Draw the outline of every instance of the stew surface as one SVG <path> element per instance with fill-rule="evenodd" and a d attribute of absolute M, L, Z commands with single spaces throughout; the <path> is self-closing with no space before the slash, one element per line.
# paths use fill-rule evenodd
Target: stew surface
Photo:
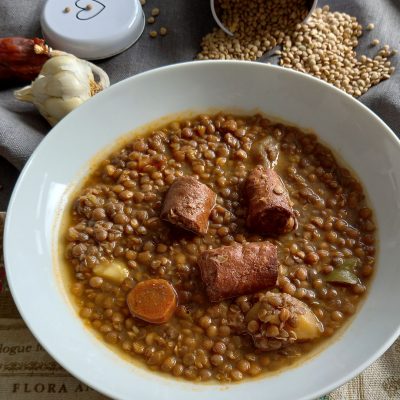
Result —
<path fill-rule="evenodd" d="M 151 369 L 193 381 L 237 381 L 284 368 L 297 361 L 335 334 L 355 312 L 368 287 L 375 263 L 375 224 L 360 183 L 354 175 L 338 164 L 330 150 L 319 142 L 316 135 L 303 132 L 297 128 L 274 122 L 260 115 L 241 117 L 222 114 L 201 115 L 191 119 L 176 121 L 133 140 L 101 162 L 72 200 L 63 239 L 66 264 L 71 277 L 70 290 L 83 320 L 101 334 L 104 340 Z M 198 265 L 199 255 L 205 251 L 231 245 L 266 242 L 266 252 L 276 245 L 279 264 L 276 284 L 263 291 L 211 302 Z M 259 165 L 273 170 L 280 176 L 289 196 L 296 225 L 293 230 L 275 235 L 257 233 L 246 224 L 248 204 L 243 192 L 249 172 Z M 165 197 L 172 183 L 181 176 L 193 176 L 217 194 L 205 232 L 198 234 L 184 230 L 160 218 Z"/>

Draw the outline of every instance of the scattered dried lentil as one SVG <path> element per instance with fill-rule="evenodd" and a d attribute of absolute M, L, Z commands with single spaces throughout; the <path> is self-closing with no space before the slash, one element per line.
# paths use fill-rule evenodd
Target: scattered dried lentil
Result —
<path fill-rule="evenodd" d="M 168 32 L 166 28 L 165 27 L 161 27 L 159 31 L 160 35 L 165 36 L 167 33 Z"/>
<path fill-rule="evenodd" d="M 337 87 L 356 97 L 361 96 L 371 87 L 390 77 L 395 72 L 388 58 L 398 53 L 386 45 L 372 58 L 363 55 L 358 59 L 354 49 L 358 44 L 358 39 L 362 34 L 362 26 L 357 22 L 356 18 L 344 13 L 330 12 L 329 6 L 316 9 L 306 23 L 301 23 L 308 12 L 305 1 L 299 0 L 290 1 L 286 0 L 254 0 L 250 2 L 244 2 L 229 0 L 219 0 L 219 5 L 222 12 L 220 18 L 222 22 L 235 36 L 229 36 L 220 29 L 216 29 L 204 37 L 201 42 L 202 50 L 197 56 L 198 60 L 209 59 L 228 59 L 255 60 L 277 45 L 282 45 L 282 49 L 275 52 L 280 58 L 279 65 L 310 74 L 332 84 Z M 379 39 L 374 39 L 371 44 L 375 46 L 379 44 Z M 368 30 L 374 29 L 374 24 L 367 25 Z"/>
<path fill-rule="evenodd" d="M 147 20 L 148 24 L 153 24 L 155 22 L 155 18 L 151 16 L 151 18 L 150 16 Z"/>
<path fill-rule="evenodd" d="M 158 16 L 160 14 L 160 10 L 157 8 L 153 8 L 151 12 L 151 15 L 154 17 Z"/>
<path fill-rule="evenodd" d="M 150 31 L 149 35 L 151 35 L 149 36 L 153 38 L 157 37 L 157 31 L 153 31 L 155 30 L 151 31 Z"/>
<path fill-rule="evenodd" d="M 330 12 L 327 5 L 320 9 L 316 9 L 308 23 L 299 25 L 294 33 L 284 43 L 280 65 L 298 70 L 315 76 L 345 91 L 349 94 L 357 97 L 365 93 L 369 88 L 390 76 L 391 72 L 389 59 L 389 50 L 383 50 L 373 58 L 362 55 L 358 60 L 354 49 L 358 44 L 358 39 L 362 34 L 362 27 L 355 18 L 344 13 Z"/>

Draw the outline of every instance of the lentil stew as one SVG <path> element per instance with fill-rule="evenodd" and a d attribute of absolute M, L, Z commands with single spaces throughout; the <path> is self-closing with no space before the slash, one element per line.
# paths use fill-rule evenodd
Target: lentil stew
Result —
<path fill-rule="evenodd" d="M 198 382 L 213 381 L 232 382 L 279 370 L 301 360 L 337 333 L 354 313 L 368 288 L 375 264 L 375 223 L 361 184 L 349 170 L 339 165 L 332 152 L 319 142 L 316 135 L 269 119 L 262 115 L 236 116 L 220 113 L 175 121 L 132 140 L 99 164 L 72 199 L 63 238 L 66 267 L 71 278 L 70 291 L 82 319 L 102 336 L 105 341 L 152 370 Z M 208 225 L 201 214 L 201 230 L 186 222 L 194 215 L 199 221 L 198 209 L 189 214 L 174 204 L 185 197 L 184 187 L 200 190 L 202 194 L 186 207 L 194 207 L 204 199 Z M 276 209 L 280 212 L 279 231 L 272 224 L 256 224 Z M 258 176 L 276 182 L 264 196 Z M 185 223 L 176 225 L 177 209 L 185 215 Z M 162 218 L 163 205 L 168 217 Z"/>

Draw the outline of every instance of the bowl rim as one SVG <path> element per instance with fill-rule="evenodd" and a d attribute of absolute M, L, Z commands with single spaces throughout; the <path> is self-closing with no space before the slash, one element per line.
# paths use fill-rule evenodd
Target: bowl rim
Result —
<path fill-rule="evenodd" d="M 98 101 L 102 101 L 103 96 L 106 96 L 133 80 L 158 74 L 161 72 L 176 69 L 184 69 L 204 65 L 246 65 L 250 68 L 262 68 L 276 70 L 284 74 L 296 75 L 300 79 L 308 80 L 324 88 L 328 91 L 332 91 L 343 98 L 350 100 L 378 124 L 393 143 L 400 150 L 400 140 L 388 125 L 371 110 L 358 100 L 334 86 L 315 77 L 293 70 L 274 65 L 258 62 L 226 60 L 207 60 L 205 61 L 192 61 L 173 64 L 149 70 L 124 79 L 116 83 L 87 101 L 88 104 L 94 104 Z M 4 229 L 4 262 L 7 276 L 12 276 L 12 267 L 9 263 L 11 248 L 9 237 L 13 218 L 15 201 L 24 183 L 26 175 L 31 166 L 40 155 L 43 147 L 51 135 L 63 125 L 64 121 L 74 117 L 73 111 L 51 129 L 34 151 L 21 172 L 12 193 L 7 211 Z M 365 362 L 361 364 L 351 372 L 319 389 L 295 400 L 309 400 L 317 398 L 326 394 L 341 386 L 358 375 L 382 355 L 394 342 L 400 334 L 400 318 L 397 328 L 392 335 L 384 340 L 379 348 L 375 349 Z M 112 398 L 116 395 L 98 383 L 91 382 L 88 376 L 81 376 L 77 375 L 65 365 L 63 360 L 49 348 L 49 344 L 41 341 L 40 336 L 32 326 L 29 316 L 25 312 L 12 278 L 8 282 L 13 299 L 22 318 L 32 334 L 48 353 L 52 357 L 67 371 L 78 379 L 99 392 Z M 87 104 L 83 104 L 79 108 L 87 107 Z"/>

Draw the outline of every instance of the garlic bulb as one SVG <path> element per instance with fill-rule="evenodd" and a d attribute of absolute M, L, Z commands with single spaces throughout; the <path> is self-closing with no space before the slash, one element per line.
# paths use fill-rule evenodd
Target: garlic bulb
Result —
<path fill-rule="evenodd" d="M 33 103 L 52 126 L 53 126 L 66 115 L 75 108 L 103 89 L 107 88 L 110 84 L 108 76 L 102 69 L 87 61 L 78 58 L 70 54 L 58 51 L 50 51 L 51 58 L 43 65 L 39 75 L 30 85 L 15 92 L 15 97 L 19 100 Z M 96 83 L 93 73 L 99 77 Z"/>

